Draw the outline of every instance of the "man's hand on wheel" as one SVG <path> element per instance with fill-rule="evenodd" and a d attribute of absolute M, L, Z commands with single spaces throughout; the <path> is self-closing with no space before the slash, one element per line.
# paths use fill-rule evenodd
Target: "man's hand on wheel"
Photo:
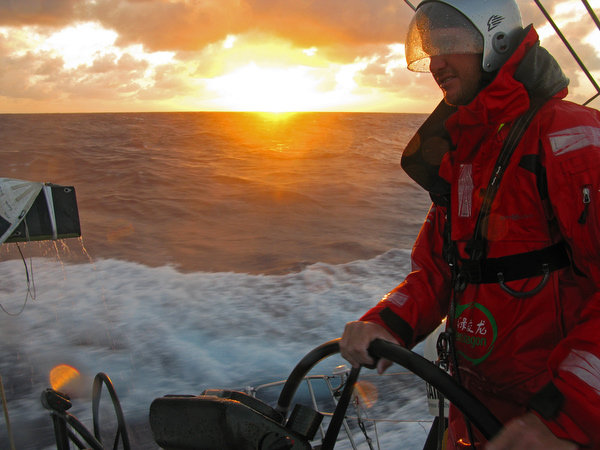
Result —
<path fill-rule="evenodd" d="M 398 344 L 398 341 L 383 327 L 373 322 L 355 321 L 346 324 L 340 343 L 340 353 L 355 369 L 361 365 L 373 365 L 375 362 L 369 354 L 367 350 L 371 342 L 376 339 L 380 339 Z M 380 359 L 377 363 L 377 370 L 380 375 L 393 363 L 384 359 Z"/>

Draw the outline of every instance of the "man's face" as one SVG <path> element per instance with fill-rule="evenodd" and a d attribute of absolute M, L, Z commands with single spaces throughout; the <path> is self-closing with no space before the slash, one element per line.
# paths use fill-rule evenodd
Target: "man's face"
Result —
<path fill-rule="evenodd" d="M 481 88 L 482 74 L 481 59 L 481 54 L 471 53 L 467 54 L 457 54 L 430 56 L 430 70 L 434 78 L 444 95 L 444 99 L 447 104 L 455 106 L 465 105 L 471 102 L 475 97 Z"/>

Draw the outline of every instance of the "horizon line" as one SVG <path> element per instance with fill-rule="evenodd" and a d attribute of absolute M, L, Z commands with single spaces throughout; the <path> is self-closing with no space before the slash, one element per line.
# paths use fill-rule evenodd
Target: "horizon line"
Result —
<path fill-rule="evenodd" d="M 336 110 L 294 111 L 271 111 L 249 110 L 166 110 L 144 111 L 80 111 L 62 112 L 58 111 L 54 112 L 4 112 L 0 111 L 0 115 L 66 115 L 89 114 L 149 114 L 192 113 L 237 113 L 275 115 L 296 114 L 338 114 L 342 113 L 349 114 L 429 114 L 431 113 L 417 112 L 385 111 L 363 111 L 359 110 L 353 111 Z"/>

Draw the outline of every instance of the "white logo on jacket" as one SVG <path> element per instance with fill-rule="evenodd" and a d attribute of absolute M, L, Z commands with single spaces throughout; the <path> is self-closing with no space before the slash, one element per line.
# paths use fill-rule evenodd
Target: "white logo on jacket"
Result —
<path fill-rule="evenodd" d="M 472 200 L 474 185 L 472 175 L 472 164 L 461 164 L 460 169 L 458 183 L 458 217 L 471 217 L 472 211 Z"/>

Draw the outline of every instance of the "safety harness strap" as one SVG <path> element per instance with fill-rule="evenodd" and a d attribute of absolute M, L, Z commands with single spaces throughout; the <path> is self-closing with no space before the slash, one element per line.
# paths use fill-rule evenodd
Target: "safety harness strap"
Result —
<path fill-rule="evenodd" d="M 468 259 L 459 258 L 456 242 L 451 239 L 450 213 L 447 218 L 445 254 L 453 273 L 454 287 L 454 292 L 462 292 L 468 283 L 480 284 L 510 281 L 510 277 L 514 280 L 528 277 L 520 275 L 520 270 L 511 269 L 504 261 L 487 257 L 487 228 L 490 211 L 506 169 L 517 146 L 537 112 L 547 100 L 543 98 L 531 98 L 528 111 L 516 119 L 510 130 L 498 157 L 485 193 L 482 205 L 477 218 L 473 235 L 467 244 L 465 251 L 470 255 Z M 530 269 L 527 265 L 518 263 L 523 254 L 512 256 L 511 263 Z M 550 272 L 547 261 L 542 261 L 542 273 L 546 275 Z M 533 276 L 537 275 L 540 265 L 536 264 L 534 268 Z M 535 263 L 538 255 L 529 256 L 529 261 L 533 258 Z M 503 273 L 501 277 L 497 277 L 499 273 Z"/>
<path fill-rule="evenodd" d="M 530 98 L 530 106 L 527 112 L 518 118 L 512 126 L 500 152 L 484 195 L 483 202 L 476 222 L 473 236 L 467 246 L 467 251 L 470 255 L 472 260 L 482 260 L 486 258 L 487 244 L 487 230 L 488 220 L 493 202 L 499 189 L 500 183 L 511 159 L 513 153 L 536 113 L 547 100 L 546 98 L 534 98 Z"/>
<path fill-rule="evenodd" d="M 476 284 L 497 283 L 502 280 L 506 282 L 534 277 L 543 275 L 547 272 L 551 272 L 569 266 L 570 261 L 565 242 L 561 242 L 539 250 L 495 258 L 487 258 L 479 261 L 471 260 L 461 260 L 459 267 L 460 274 L 466 283 Z"/>

